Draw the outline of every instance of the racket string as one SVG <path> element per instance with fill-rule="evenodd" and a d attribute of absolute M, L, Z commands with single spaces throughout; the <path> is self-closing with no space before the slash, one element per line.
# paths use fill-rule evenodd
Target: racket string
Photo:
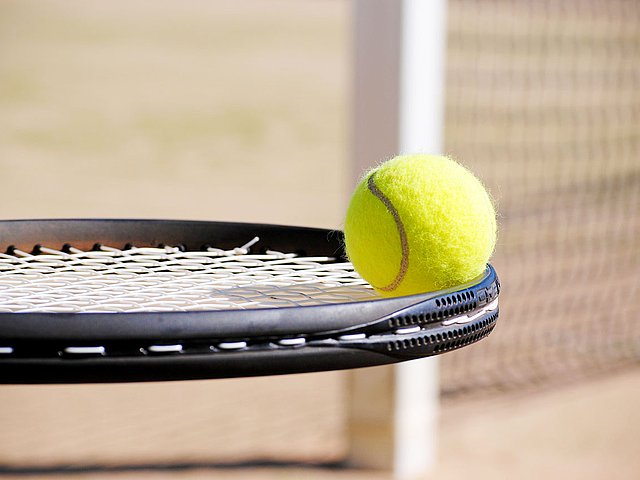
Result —
<path fill-rule="evenodd" d="M 250 253 L 250 248 L 258 241 L 257 237 L 240 247 L 226 250 L 211 247 L 200 251 L 188 251 L 176 246 L 118 248 L 101 245 L 87 252 L 68 245 L 61 250 L 39 245 L 30 253 L 15 249 L 7 253 L 0 253 L 0 312 L 52 311 L 61 312 L 95 312 L 176 311 L 234 309 L 311 305 L 377 299 L 375 292 L 354 270 L 350 263 L 323 256 L 307 257 L 285 252 L 269 251 L 260 254 Z"/>

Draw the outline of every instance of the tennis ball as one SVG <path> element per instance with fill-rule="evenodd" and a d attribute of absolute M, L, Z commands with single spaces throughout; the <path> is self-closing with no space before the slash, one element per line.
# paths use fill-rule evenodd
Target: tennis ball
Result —
<path fill-rule="evenodd" d="M 347 211 L 344 228 L 346 252 L 356 271 L 383 296 L 399 296 L 439 290 L 463 284 L 482 274 L 494 249 L 496 240 L 496 215 L 491 199 L 482 184 L 469 170 L 447 157 L 422 154 L 395 157 L 367 173 L 356 188 Z"/>

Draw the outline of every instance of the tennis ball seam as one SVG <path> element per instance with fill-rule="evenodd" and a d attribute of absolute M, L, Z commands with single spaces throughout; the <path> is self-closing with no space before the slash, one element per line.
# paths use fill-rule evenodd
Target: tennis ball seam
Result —
<path fill-rule="evenodd" d="M 379 290 L 388 292 L 396 290 L 406 275 L 409 264 L 409 246 L 405 228 L 399 213 L 391 201 L 378 187 L 375 183 L 375 172 L 369 176 L 367 184 L 369 191 L 379 200 L 383 203 L 393 218 L 400 237 L 402 257 L 399 270 L 393 281 L 387 285 L 383 287 L 376 286 L 375 288 Z"/>

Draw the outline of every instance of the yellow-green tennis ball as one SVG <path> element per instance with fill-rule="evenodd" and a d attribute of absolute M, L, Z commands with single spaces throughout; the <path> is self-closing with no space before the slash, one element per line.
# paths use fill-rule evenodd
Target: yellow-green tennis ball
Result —
<path fill-rule="evenodd" d="M 383 296 L 397 296 L 433 291 L 460 285 L 482 274 L 494 249 L 496 240 L 496 216 L 493 204 L 483 185 L 470 171 L 447 157 L 432 155 L 417 154 L 396 157 L 368 172 L 356 188 L 347 211 L 344 230 L 347 255 L 358 273 Z"/>

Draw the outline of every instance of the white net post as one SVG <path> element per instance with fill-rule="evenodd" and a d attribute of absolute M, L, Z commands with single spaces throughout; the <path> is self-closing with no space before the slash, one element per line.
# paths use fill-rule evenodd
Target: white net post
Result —
<path fill-rule="evenodd" d="M 354 176 L 359 178 L 365 169 L 398 153 L 424 152 L 437 153 L 442 151 L 444 68 L 446 29 L 446 0 L 353 0 L 354 35 L 353 130 L 353 150 Z M 359 466 L 391 470 L 397 478 L 409 478 L 425 474 L 432 470 L 436 459 L 438 400 L 438 363 L 434 357 L 389 367 L 370 368 L 351 372 L 349 382 L 349 422 L 350 462 Z"/>

